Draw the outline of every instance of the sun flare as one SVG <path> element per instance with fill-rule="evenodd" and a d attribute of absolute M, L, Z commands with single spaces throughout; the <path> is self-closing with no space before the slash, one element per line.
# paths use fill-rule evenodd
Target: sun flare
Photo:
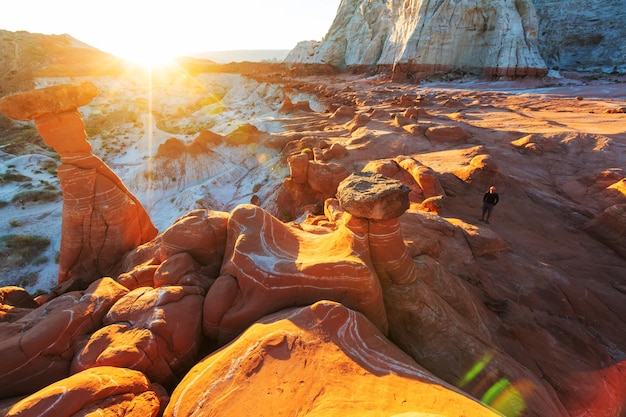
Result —
<path fill-rule="evenodd" d="M 176 57 L 175 54 L 164 51 L 157 50 L 156 48 L 137 48 L 131 51 L 120 53 L 120 57 L 130 64 L 135 65 L 149 69 L 161 69 L 173 65 Z"/>

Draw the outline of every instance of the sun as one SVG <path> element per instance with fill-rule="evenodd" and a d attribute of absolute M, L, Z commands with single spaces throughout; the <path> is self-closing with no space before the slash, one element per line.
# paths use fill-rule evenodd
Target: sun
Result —
<path fill-rule="evenodd" d="M 118 56 L 131 65 L 139 66 L 148 69 L 162 69 L 175 64 L 176 54 L 153 47 L 150 48 L 142 47 L 140 48 L 134 48 L 131 50 L 118 53 Z"/>

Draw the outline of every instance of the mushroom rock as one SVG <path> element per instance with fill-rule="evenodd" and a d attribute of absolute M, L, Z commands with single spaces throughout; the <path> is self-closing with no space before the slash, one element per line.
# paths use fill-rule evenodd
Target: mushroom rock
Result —
<path fill-rule="evenodd" d="M 151 381 L 170 387 L 189 369 L 196 359 L 202 338 L 202 308 L 205 291 L 199 287 L 183 286 L 168 286 L 157 288 L 138 288 L 121 297 L 111 308 L 102 321 L 103 326 L 90 336 L 84 347 L 75 355 L 70 372 L 75 373 L 99 366 L 112 366 L 142 371 Z"/>
<path fill-rule="evenodd" d="M 21 400 L 12 406 L 4 416 L 9 417 L 63 417 L 97 415 L 135 417 L 157 417 L 165 407 L 168 398 L 164 389 L 156 384 L 152 384 L 141 372 L 117 367 L 104 366 L 89 369 L 56 382 Z"/>
<path fill-rule="evenodd" d="M 61 157 L 61 164 L 57 170 L 63 195 L 63 208 L 58 283 L 75 278 L 87 283 L 112 274 L 126 252 L 152 239 L 157 233 L 145 209 L 114 172 L 101 160 L 91 153 L 91 146 L 87 140 L 83 119 L 76 108 L 88 104 L 99 92 L 91 82 L 75 85 L 59 85 L 12 95 L 0 99 L 0 111 L 10 117 L 20 120 L 34 120 L 37 129 L 44 141 L 52 147 Z"/>
<path fill-rule="evenodd" d="M 393 344 L 363 315 L 335 302 L 321 301 L 309 306 L 285 310 L 260 319 L 229 345 L 198 363 L 185 377 L 173 392 L 163 417 L 186 417 L 215 414 L 236 416 L 251 415 L 277 416 L 282 415 L 316 416 L 327 415 L 361 416 L 366 415 L 418 415 L 495 417 L 499 414 L 440 380 L 422 368 Z"/>
<path fill-rule="evenodd" d="M 390 179 L 375 173 L 362 172 L 353 174 L 341 183 L 337 191 L 337 198 L 342 208 L 349 214 L 368 220 L 368 232 L 370 255 L 375 269 L 384 287 L 391 282 L 400 285 L 412 283 L 417 279 L 417 270 L 402 237 L 399 218 L 410 206 L 408 195 L 410 189 L 399 181 Z"/>
<path fill-rule="evenodd" d="M 67 293 L 53 299 L 12 323 L 0 323 L 0 355 L 3 359 L 0 363 L 0 398 L 29 394 L 69 375 L 71 361 L 76 349 L 76 342 L 83 336 L 90 334 L 98 328 L 102 319 L 112 305 L 129 291 L 109 278 L 105 278 L 94 282 L 83 292 L 77 291 Z"/>
<path fill-rule="evenodd" d="M 251 205 L 241 205 L 233 210 L 228 225 L 228 237 L 221 275 L 208 291 L 204 305 L 204 330 L 206 335 L 222 344 L 232 339 L 261 317 L 289 307 L 305 306 L 321 300 L 334 300 L 362 313 L 384 333 L 387 328 L 385 309 L 382 299 L 382 292 L 378 278 L 369 263 L 369 252 L 366 220 L 346 215 L 335 230 L 324 233 L 311 233 L 283 223 L 262 209 Z"/>

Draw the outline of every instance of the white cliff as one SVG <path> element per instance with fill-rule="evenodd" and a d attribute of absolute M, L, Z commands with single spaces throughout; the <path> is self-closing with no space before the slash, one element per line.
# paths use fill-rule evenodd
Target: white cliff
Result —
<path fill-rule="evenodd" d="M 470 72 L 513 77 L 542 75 L 546 73 L 546 66 L 539 53 L 537 42 L 538 21 L 533 4 L 530 0 L 370 0 L 342 0 L 337 15 L 325 39 L 320 42 L 301 42 L 286 58 L 286 63 L 327 64 L 340 69 L 359 67 L 374 68 L 380 71 L 392 70 L 409 78 L 413 76 L 457 69 Z"/>

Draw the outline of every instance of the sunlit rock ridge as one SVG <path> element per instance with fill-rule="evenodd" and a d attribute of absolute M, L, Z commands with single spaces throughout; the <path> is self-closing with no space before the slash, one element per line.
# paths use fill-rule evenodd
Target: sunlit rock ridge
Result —
<path fill-rule="evenodd" d="M 562 62 L 570 66 L 581 66 L 581 60 L 587 64 L 613 66 L 624 62 L 624 52 L 619 50 L 620 42 L 610 42 L 624 30 L 618 27 L 619 17 L 625 11 L 615 2 L 586 2 L 570 1 L 562 2 L 519 0 L 492 1 L 488 0 L 419 0 L 403 1 L 343 0 L 340 5 L 334 21 L 323 41 L 302 41 L 286 58 L 286 63 L 323 64 L 338 69 L 365 69 L 392 73 L 398 78 L 412 79 L 420 76 L 457 70 L 497 77 L 541 77 L 547 73 L 548 65 L 557 66 Z M 596 33 L 599 21 L 610 23 Z"/>

